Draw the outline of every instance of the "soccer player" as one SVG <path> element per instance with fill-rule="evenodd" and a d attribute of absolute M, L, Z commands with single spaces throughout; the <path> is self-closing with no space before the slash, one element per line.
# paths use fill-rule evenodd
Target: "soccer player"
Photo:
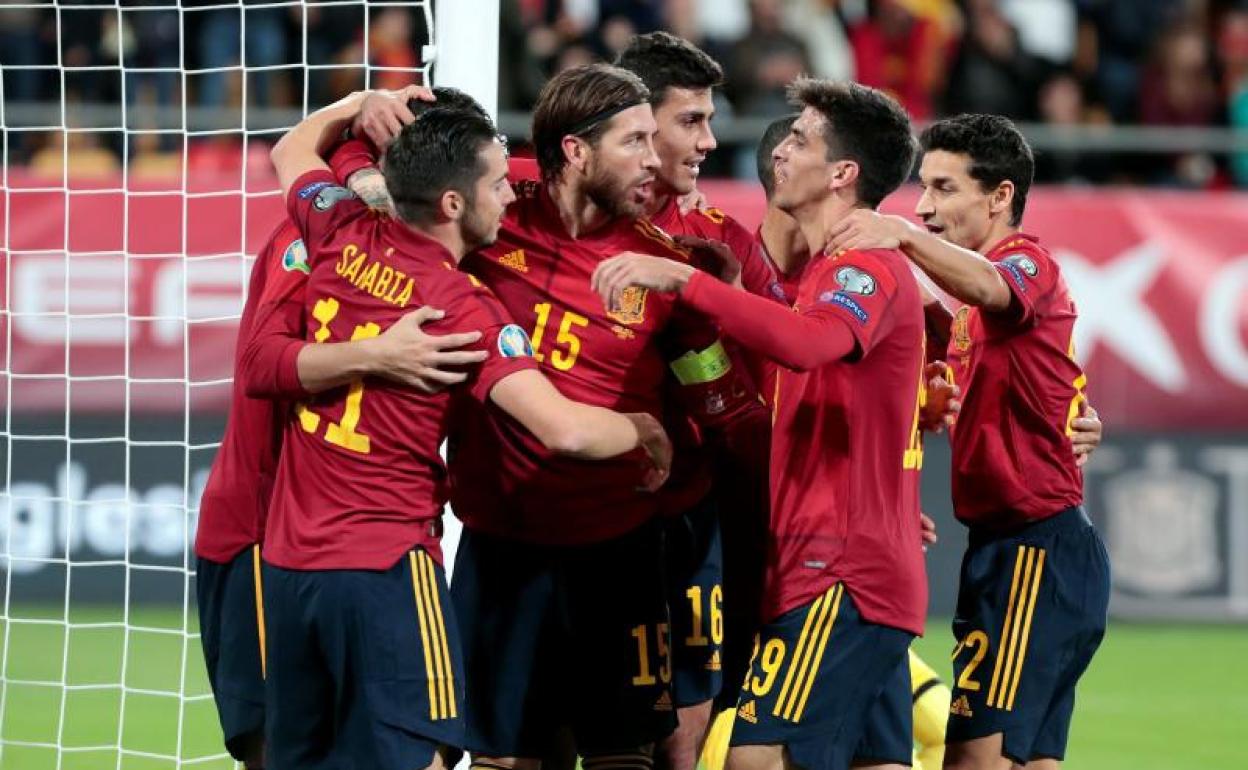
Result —
<path fill-rule="evenodd" d="M 264 593 L 268 625 L 266 694 L 268 764 L 275 768 L 359 766 L 399 769 L 446 766 L 463 742 L 464 697 L 462 659 L 438 546 L 447 475 L 437 451 L 449 423 L 452 396 L 495 406 L 549 450 L 587 459 L 615 457 L 642 448 L 651 459 L 638 484 L 653 489 L 665 474 L 670 447 L 656 419 L 646 414 L 627 415 L 565 399 L 537 370 L 528 339 L 487 290 L 455 267 L 464 254 L 495 239 L 502 213 L 511 198 L 505 151 L 489 120 L 462 111 L 431 109 L 404 129 L 386 151 L 386 181 L 398 218 L 370 210 L 328 173 L 319 152 L 359 110 L 359 93 L 308 118 L 273 147 L 272 156 L 291 215 L 305 237 L 311 268 L 306 290 L 311 339 L 367 339 L 404 316 L 407 306 L 423 303 L 443 309 L 445 317 L 431 326 L 455 333 L 478 330 L 487 357 L 453 393 L 425 394 L 375 378 L 359 378 L 310 400 L 286 424 L 264 547 Z"/>
<path fill-rule="evenodd" d="M 1082 474 L 1072 448 L 1072 423 L 1085 399 L 1086 378 L 1073 356 L 1073 331 L 1077 313 L 1058 264 L 1034 237 L 1020 231 L 1034 165 L 1030 147 L 1009 119 L 985 115 L 966 115 L 936 122 L 922 133 L 921 197 L 915 211 L 925 227 L 920 228 L 901 218 L 859 213 L 839 224 L 832 243 L 847 248 L 870 246 L 899 248 L 960 303 L 948 352 L 954 378 L 964 391 L 963 407 L 952 431 L 954 513 L 970 530 L 968 550 L 963 561 L 955 620 L 954 690 L 947 732 L 946 768 L 1056 767 L 1064 755 L 1077 683 L 1105 634 L 1110 570 L 1105 548 L 1083 509 Z"/>
<path fill-rule="evenodd" d="M 906 179 L 914 154 L 908 117 L 891 97 L 859 85 L 799 78 L 789 92 L 803 112 L 776 151 L 776 202 L 798 220 L 807 243 L 820 244 L 799 285 L 795 311 L 778 302 L 735 290 L 685 264 L 641 254 L 621 255 L 600 265 L 593 284 L 607 303 L 630 286 L 679 292 L 682 302 L 715 319 L 729 336 L 785 366 L 779 377 L 771 451 L 771 522 L 764 622 L 737 714 L 727 763 L 734 770 L 793 767 L 817 770 L 850 766 L 905 766 L 911 761 L 908 743 L 903 755 L 855 757 L 867 711 L 898 689 L 902 705 L 889 714 L 910 733 L 909 682 L 899 681 L 911 639 L 922 631 L 927 601 L 918 502 L 924 325 L 921 291 L 903 255 L 888 250 L 829 252 L 822 248 L 836 222 L 858 207 L 873 208 Z"/>
<path fill-rule="evenodd" d="M 670 733 L 675 724 L 671 687 L 670 636 L 662 555 L 661 497 L 636 494 L 636 467 L 627 461 L 592 466 L 550 456 L 502 420 L 494 419 L 462 433 L 451 460 L 454 510 L 465 523 L 452 591 L 464 631 L 470 692 L 469 743 L 476 765 L 535 767 L 560 723 L 570 723 L 577 750 L 588 768 L 649 767 L 653 743 Z M 729 367 L 713 326 L 678 308 L 673 298 L 642 290 L 625 293 L 607 309 L 588 286 L 595 264 L 620 251 L 647 249 L 684 261 L 689 254 L 641 216 L 649 199 L 658 163 L 651 140 L 656 128 L 646 88 L 635 75 L 605 64 L 561 72 L 546 85 L 533 113 L 533 135 L 542 181 L 520 185 L 520 196 L 507 213 L 499 241 L 464 261 L 466 268 L 493 289 L 519 322 L 532 325 L 535 357 L 560 389 L 591 402 L 663 414 L 671 363 L 690 409 L 710 425 L 721 424 L 759 407 L 739 371 Z"/>
<path fill-rule="evenodd" d="M 229 419 L 202 496 L 195 540 L 197 598 L 204 655 L 227 750 L 250 769 L 263 766 L 264 689 L 263 620 L 258 606 L 260 551 L 269 499 L 280 450 L 281 425 L 291 404 L 278 404 L 266 397 L 276 388 L 277 359 L 289 353 L 263 343 L 273 337 L 303 336 L 303 288 L 308 270 L 305 247 L 296 226 L 288 219 L 278 226 L 258 252 L 239 326 Z M 299 351 L 292 396 L 305 397 L 366 373 L 389 378 L 429 392 L 467 377 L 463 372 L 437 370 L 437 366 L 474 363 L 484 359 L 484 352 L 448 350 L 477 341 L 479 333 L 434 337 L 423 334 L 419 325 L 438 316 L 438 312 L 426 307 L 413 311 L 375 339 L 329 344 Z M 357 185 L 351 161 L 336 152 L 330 161 L 337 177 Z"/>
<path fill-rule="evenodd" d="M 672 509 L 666 539 L 672 645 L 673 693 L 680 725 L 663 743 L 657 760 L 672 770 L 694 770 L 709 721 L 712 701 L 721 691 L 723 669 L 734 683 L 743 676 L 748 661 L 762 569 L 762 554 L 758 544 L 766 531 L 766 449 L 770 422 L 765 409 L 756 411 L 758 425 L 733 424 L 733 436 L 703 436 L 695 421 L 679 412 L 666 421 L 676 447 L 674 474 L 662 491 Z M 761 271 L 763 283 L 775 282 L 749 232 L 718 208 L 682 210 L 681 199 L 695 190 L 701 164 L 717 144 L 709 122 L 714 114 L 713 89 L 723 82 L 723 70 L 715 60 L 689 42 L 662 31 L 634 37 L 614 64 L 637 75 L 648 88 L 656 126 L 654 146 L 659 161 L 646 217 L 670 236 L 690 235 L 725 243 L 745 270 Z"/>

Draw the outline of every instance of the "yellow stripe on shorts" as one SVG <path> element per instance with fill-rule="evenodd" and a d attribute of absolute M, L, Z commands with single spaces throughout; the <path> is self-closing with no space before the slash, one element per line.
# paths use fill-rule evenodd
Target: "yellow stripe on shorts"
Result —
<path fill-rule="evenodd" d="M 1045 558 L 1045 550 L 1035 547 L 1020 545 L 1017 552 L 1006 616 L 1001 631 L 987 702 L 990 707 L 1011 711 L 1021 674 Z"/>
<path fill-rule="evenodd" d="M 417 608 L 422 650 L 424 657 L 430 714 L 430 718 L 435 720 L 440 718 L 438 693 L 436 686 L 433 660 L 432 655 L 433 646 L 430 638 L 430 612 L 426 605 L 426 601 L 422 587 L 423 579 L 422 572 L 418 566 L 416 550 L 408 553 L 412 577 L 413 590 Z"/>
<path fill-rule="evenodd" d="M 843 585 L 838 583 L 816 599 L 809 610 L 792 660 L 773 710 L 773 715 L 794 722 L 799 721 L 810 692 L 833 625 L 838 614 Z"/>
<path fill-rule="evenodd" d="M 266 630 L 262 584 L 261 557 L 261 547 L 258 543 L 253 548 L 253 575 L 258 633 L 258 640 L 262 673 L 262 678 L 267 678 Z"/>

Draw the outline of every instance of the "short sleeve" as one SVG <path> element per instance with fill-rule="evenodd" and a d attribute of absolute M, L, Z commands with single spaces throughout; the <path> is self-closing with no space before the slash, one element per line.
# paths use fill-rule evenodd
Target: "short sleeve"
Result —
<path fill-rule="evenodd" d="M 326 169 L 317 169 L 301 175 L 291 187 L 287 199 L 288 213 L 300 230 L 310 251 L 314 251 L 327 240 L 329 236 L 345 222 L 369 210 L 348 188 L 340 185 L 332 172 Z"/>
<path fill-rule="evenodd" d="M 1020 326 L 1028 325 L 1035 319 L 1037 312 L 1042 310 L 1044 301 L 1050 294 L 1058 279 L 1059 268 L 1048 254 L 1039 249 L 1023 248 L 1015 251 L 1008 251 L 993 264 L 1000 272 L 1012 294 L 1012 303 L 1006 311 L 992 314 L 993 321 L 999 324 L 1005 322 Z"/>
<path fill-rule="evenodd" d="M 486 351 L 488 357 L 473 369 L 464 385 L 475 400 L 485 404 L 494 385 L 511 374 L 528 369 L 539 369 L 529 338 L 523 328 L 513 322 L 504 307 L 490 291 L 469 275 L 457 272 L 440 297 L 429 297 L 428 304 L 446 308 L 446 321 L 430 331 L 440 334 L 480 331 L 482 338 L 465 349 Z"/>
<path fill-rule="evenodd" d="M 812 299 L 801 311 L 806 316 L 836 318 L 846 324 L 854 338 L 861 356 L 867 355 L 873 348 L 892 328 L 892 319 L 889 309 L 898 288 L 896 276 L 885 261 L 871 252 L 850 251 L 822 262 L 814 275 L 808 276 L 814 283 Z"/>

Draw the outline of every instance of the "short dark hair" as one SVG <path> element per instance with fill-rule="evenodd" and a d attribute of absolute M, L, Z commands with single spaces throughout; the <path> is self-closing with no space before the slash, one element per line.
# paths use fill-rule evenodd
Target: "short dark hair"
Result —
<path fill-rule="evenodd" d="M 689 41 L 663 31 L 659 31 L 634 36 L 613 64 L 638 75 L 650 91 L 650 103 L 656 107 L 664 101 L 668 88 L 674 87 L 695 90 L 713 88 L 724 83 L 723 69 L 713 58 Z"/>
<path fill-rule="evenodd" d="M 964 114 L 937 121 L 926 128 L 920 135 L 921 152 L 942 151 L 969 156 L 970 162 L 969 175 L 977 181 L 985 192 L 993 191 L 1002 181 L 1009 180 L 1015 186 L 1009 225 L 1016 227 L 1021 224 L 1030 186 L 1033 180 L 1035 163 L 1032 151 L 1026 140 L 1011 120 L 1002 116 L 982 114 Z"/>
<path fill-rule="evenodd" d="M 485 108 L 472 96 L 457 88 L 439 86 L 432 89 L 436 101 L 431 102 L 414 98 L 407 100 L 407 107 L 414 115 L 418 116 L 428 110 L 435 108 L 467 111 L 493 122 Z"/>
<path fill-rule="evenodd" d="M 888 195 L 897 189 L 910 175 L 915 157 L 915 144 L 908 115 L 898 102 L 881 91 L 856 83 L 807 78 L 802 77 L 789 86 L 788 97 L 795 106 L 814 108 L 825 120 L 824 139 L 828 147 L 828 160 L 849 159 L 858 163 L 857 196 L 859 201 L 875 207 Z"/>
<path fill-rule="evenodd" d="M 493 125 L 487 118 L 458 109 L 434 108 L 424 111 L 415 121 L 404 128 L 386 150 L 384 176 L 387 188 L 401 220 L 413 224 L 427 224 L 436 218 L 440 198 L 448 189 L 460 192 L 471 205 L 475 198 L 475 185 L 487 169 L 481 154 L 483 147 L 499 139 Z"/>
<path fill-rule="evenodd" d="M 774 193 L 775 183 L 773 154 L 776 148 L 789 134 L 793 124 L 800 115 L 794 113 L 778 119 L 769 124 L 761 137 L 756 153 L 756 168 L 759 179 L 762 184 L 767 200 L 770 201 Z"/>
<path fill-rule="evenodd" d="M 533 144 L 543 180 L 552 180 L 562 171 L 566 163 L 562 147 L 563 137 L 570 135 L 578 136 L 595 146 L 607 129 L 614 115 L 625 109 L 648 102 L 651 93 L 635 73 L 610 65 L 597 63 L 567 69 L 552 77 L 540 92 L 532 117 Z"/>

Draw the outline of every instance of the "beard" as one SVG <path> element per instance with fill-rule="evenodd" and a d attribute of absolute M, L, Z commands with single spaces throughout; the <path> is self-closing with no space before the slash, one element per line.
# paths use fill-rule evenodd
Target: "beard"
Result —
<path fill-rule="evenodd" d="M 472 201 L 461 222 L 460 228 L 465 247 L 465 254 L 493 244 L 497 238 L 497 220 L 493 220 L 478 211 L 474 201 Z"/>
<path fill-rule="evenodd" d="M 638 203 L 633 200 L 630 194 L 633 185 L 595 167 L 585 182 L 585 192 L 590 201 L 614 218 L 619 217 L 636 218 L 644 215 L 644 203 Z"/>

